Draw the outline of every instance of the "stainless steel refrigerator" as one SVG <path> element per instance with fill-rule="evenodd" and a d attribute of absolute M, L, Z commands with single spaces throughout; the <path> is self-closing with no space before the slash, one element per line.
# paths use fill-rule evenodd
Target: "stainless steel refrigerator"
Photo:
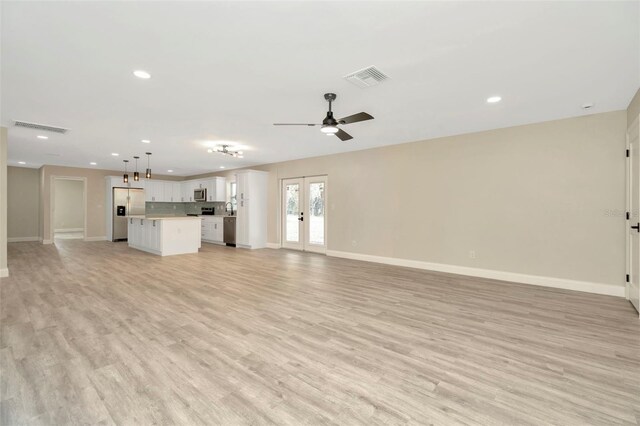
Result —
<path fill-rule="evenodd" d="M 128 237 L 128 231 L 127 216 L 132 215 L 145 215 L 145 195 L 143 189 L 125 188 L 113 188 L 112 223 L 112 241 L 126 241 Z"/>

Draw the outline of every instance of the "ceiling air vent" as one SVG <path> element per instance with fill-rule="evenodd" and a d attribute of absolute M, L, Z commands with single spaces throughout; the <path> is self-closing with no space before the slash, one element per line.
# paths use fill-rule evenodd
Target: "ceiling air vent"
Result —
<path fill-rule="evenodd" d="M 389 78 L 388 76 L 374 66 L 371 66 L 347 75 L 344 78 L 348 81 L 358 86 L 363 88 L 373 86 L 378 84 Z"/>
<path fill-rule="evenodd" d="M 15 127 L 22 127 L 32 129 L 45 131 L 63 134 L 65 134 L 69 129 L 52 126 L 16 120 L 15 121 Z"/>

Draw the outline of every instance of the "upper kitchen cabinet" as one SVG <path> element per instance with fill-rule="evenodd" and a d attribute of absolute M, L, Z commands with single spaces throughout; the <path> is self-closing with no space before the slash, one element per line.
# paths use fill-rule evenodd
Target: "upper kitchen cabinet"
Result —
<path fill-rule="evenodd" d="M 226 201 L 226 180 L 222 177 L 214 177 L 205 179 L 185 181 L 182 182 L 182 202 L 194 202 L 194 191 L 197 189 L 207 189 L 207 196 L 206 201 L 211 202 L 215 202 L 217 201 L 222 202 Z"/>
<path fill-rule="evenodd" d="M 180 190 L 180 183 L 178 182 L 153 180 L 145 180 L 143 188 L 145 189 L 145 202 L 181 202 L 182 194 Z"/>
<path fill-rule="evenodd" d="M 250 199 L 250 184 L 249 180 L 250 178 L 249 173 L 243 173 L 245 172 L 236 174 L 236 195 L 238 201 L 242 200 L 246 200 Z"/>
<path fill-rule="evenodd" d="M 169 202 L 182 202 L 182 194 L 180 184 L 179 182 L 163 182 L 163 199 L 160 201 Z"/>
<path fill-rule="evenodd" d="M 214 202 L 226 202 L 226 179 L 222 177 L 214 177 L 212 178 L 206 179 L 201 182 L 207 190 L 207 201 Z"/>
<path fill-rule="evenodd" d="M 194 190 L 199 188 L 199 181 L 195 181 L 185 181 L 181 182 L 182 192 L 182 202 L 191 202 L 195 201 L 194 198 Z"/>
<path fill-rule="evenodd" d="M 238 247 L 252 248 L 250 249 L 266 247 L 267 235 L 267 198 L 268 172 L 249 170 L 244 170 L 236 173 L 237 197 L 236 241 Z"/>

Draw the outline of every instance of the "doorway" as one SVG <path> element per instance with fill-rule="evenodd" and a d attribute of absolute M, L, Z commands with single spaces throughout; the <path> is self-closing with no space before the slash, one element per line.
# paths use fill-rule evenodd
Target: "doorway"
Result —
<path fill-rule="evenodd" d="M 281 239 L 283 248 L 301 250 L 319 253 L 326 253 L 327 243 L 327 176 L 319 176 L 282 179 L 282 224 L 281 228 L 282 232 Z"/>
<path fill-rule="evenodd" d="M 640 312 L 640 118 L 639 116 L 627 130 L 627 179 L 628 183 L 627 206 L 627 265 L 626 288 L 626 296 L 635 308 Z"/>
<path fill-rule="evenodd" d="M 52 177 L 51 192 L 51 229 L 53 240 L 61 240 L 84 239 L 86 235 L 86 198 L 85 179 L 72 177 Z"/>

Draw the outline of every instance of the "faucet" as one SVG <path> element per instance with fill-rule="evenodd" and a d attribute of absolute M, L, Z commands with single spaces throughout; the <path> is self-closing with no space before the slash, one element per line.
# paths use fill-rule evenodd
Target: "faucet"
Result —
<path fill-rule="evenodd" d="M 233 216 L 234 213 L 233 208 L 233 204 L 231 202 L 227 202 L 225 205 L 225 210 L 227 210 L 227 205 L 230 205 L 231 206 L 230 211 L 230 216 Z"/>

